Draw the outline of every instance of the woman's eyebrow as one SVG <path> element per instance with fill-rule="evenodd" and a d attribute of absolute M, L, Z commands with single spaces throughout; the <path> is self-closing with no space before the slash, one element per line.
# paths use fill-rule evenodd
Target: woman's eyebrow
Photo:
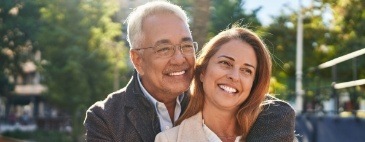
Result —
<path fill-rule="evenodd" d="M 229 56 L 225 55 L 221 55 L 217 57 L 220 58 L 226 58 L 230 60 L 235 61 L 235 59 Z M 257 68 L 255 66 L 248 63 L 246 63 L 243 65 L 251 67 L 255 69 Z"/>
<path fill-rule="evenodd" d="M 234 58 L 233 58 L 229 56 L 224 55 L 221 55 L 217 57 L 220 58 L 227 58 L 233 61 L 235 61 Z"/>

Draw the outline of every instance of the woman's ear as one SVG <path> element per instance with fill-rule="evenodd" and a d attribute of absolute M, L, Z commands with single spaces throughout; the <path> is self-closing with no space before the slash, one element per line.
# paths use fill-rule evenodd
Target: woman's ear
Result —
<path fill-rule="evenodd" d="M 130 58 L 132 63 L 134 67 L 140 75 L 143 75 L 144 73 L 143 68 L 142 70 L 143 61 L 141 53 L 138 52 L 140 51 L 134 50 L 133 49 L 129 51 L 130 55 Z"/>

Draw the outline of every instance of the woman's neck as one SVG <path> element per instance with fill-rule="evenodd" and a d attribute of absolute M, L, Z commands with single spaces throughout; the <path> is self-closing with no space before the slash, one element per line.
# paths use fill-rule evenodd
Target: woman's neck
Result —
<path fill-rule="evenodd" d="M 231 141 L 233 138 L 233 142 L 235 139 L 237 135 L 238 137 L 240 131 L 237 120 L 236 119 L 236 114 L 234 111 L 220 110 L 209 107 L 204 107 L 202 113 L 205 125 L 210 129 L 223 141 Z"/>

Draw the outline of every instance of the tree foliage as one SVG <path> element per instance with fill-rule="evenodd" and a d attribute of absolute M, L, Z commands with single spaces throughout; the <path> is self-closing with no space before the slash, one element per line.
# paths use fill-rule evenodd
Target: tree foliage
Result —
<path fill-rule="evenodd" d="M 112 88 L 114 66 L 121 68 L 126 66 L 120 65 L 118 66 L 117 63 L 122 62 L 125 56 L 125 52 L 122 43 L 115 40 L 121 33 L 121 24 L 112 21 L 113 14 L 118 10 L 114 1 L 105 2 L 103 1 L 72 1 L 55 0 L 47 2 L 46 6 L 40 9 L 44 25 L 41 29 L 38 40 L 44 54 L 44 57 L 48 62 L 45 68 L 46 79 L 49 90 L 48 97 L 57 104 L 62 105 L 65 110 L 72 112 L 81 104 L 85 107 L 90 105 L 95 101 L 105 97 L 106 93 L 111 92 Z"/>
<path fill-rule="evenodd" d="M 48 88 L 48 92 L 44 94 L 45 99 L 54 106 L 72 116 L 73 120 L 75 135 L 80 135 L 82 122 L 86 109 L 93 103 L 106 97 L 106 95 L 114 90 L 113 85 L 116 81 L 125 84 L 128 80 L 120 80 L 122 74 L 127 72 L 126 49 L 120 39 L 121 33 L 121 22 L 114 22 L 114 15 L 119 9 L 118 4 L 116 0 L 109 1 L 97 0 L 72 0 L 68 1 L 60 0 L 39 0 L 31 1 L 22 0 L 18 1 L 3 1 L 0 8 L 1 20 L 0 29 L 1 39 L 0 43 L 1 49 L 0 60 L 1 58 L 0 67 L 1 89 L 4 90 L 5 83 L 9 84 L 8 77 L 22 74 L 20 66 L 27 60 L 33 60 L 34 49 L 42 51 L 42 62 L 38 69 L 44 77 L 43 82 Z"/>
<path fill-rule="evenodd" d="M 1 2 L 0 9 L 0 71 L 0 96 L 8 95 L 11 90 L 14 89 L 14 84 L 17 77 L 23 75 L 23 71 L 21 67 L 24 62 L 28 61 L 34 61 L 33 54 L 37 49 L 36 42 L 36 37 L 32 34 L 38 32 L 37 26 L 39 26 L 39 14 L 37 10 L 38 5 L 35 1 L 20 0 L 18 1 L 5 1 Z"/>
<path fill-rule="evenodd" d="M 212 0 L 212 12 L 210 21 L 209 37 L 212 37 L 217 34 L 221 31 L 226 29 L 230 27 L 232 24 L 236 23 L 241 24 L 248 27 L 252 29 L 256 29 L 260 28 L 261 24 L 257 17 L 257 13 L 259 12 L 261 8 L 260 7 L 254 10 L 250 13 L 246 12 L 244 8 L 243 8 L 245 0 L 229 0 L 225 1 L 217 0 Z"/>
<path fill-rule="evenodd" d="M 55 0 L 51 1 L 45 1 L 45 6 L 40 9 L 41 17 L 44 25 L 40 29 L 38 36 L 39 45 L 44 54 L 44 59 L 47 60 L 47 64 L 44 68 L 46 77 L 46 83 L 49 88 L 49 92 L 45 96 L 53 103 L 72 115 L 77 115 L 82 120 L 85 110 L 93 103 L 98 100 L 105 98 L 107 94 L 113 91 L 114 72 L 126 67 L 126 52 L 122 42 L 117 40 L 121 33 L 121 24 L 113 21 L 113 16 L 118 9 L 116 1 L 111 1 L 93 0 L 95 1 L 79 0 L 66 1 L 60 0 Z M 77 120 L 77 123 L 82 124 L 83 121 Z"/>
<path fill-rule="evenodd" d="M 199 1 L 185 0 L 187 1 L 181 0 L 174 0 L 173 2 L 179 5 L 181 5 L 184 10 L 186 10 L 191 20 L 190 26 L 193 34 L 193 38 L 199 42 L 200 49 L 205 43 L 211 38 L 217 34 L 221 31 L 228 28 L 234 24 L 238 24 L 242 26 L 248 27 L 259 30 L 261 25 L 260 21 L 258 20 L 257 15 L 261 8 L 260 7 L 256 9 L 251 12 L 247 12 L 244 8 L 245 0 L 209 0 Z"/>
<path fill-rule="evenodd" d="M 292 14 L 287 15 L 283 13 L 279 16 L 274 18 L 274 22 L 265 28 L 266 34 L 265 36 L 266 42 L 272 54 L 274 63 L 273 75 L 280 84 L 286 84 L 286 88 L 283 90 L 275 90 L 273 91 L 281 97 L 288 99 L 291 95 L 291 99 L 294 99 L 296 70 L 296 46 L 297 38 L 296 40 L 297 28 L 297 13 L 293 12 Z M 330 59 L 334 56 L 333 35 L 334 33 L 323 22 L 322 16 L 319 15 L 311 9 L 303 9 L 302 14 L 304 15 L 303 24 L 303 74 L 304 88 L 314 88 L 317 84 L 315 82 L 316 69 L 318 65 Z M 328 80 L 330 73 L 326 72 L 323 77 L 324 81 Z"/>
<path fill-rule="evenodd" d="M 344 82 L 364 78 L 364 71 L 362 67 L 364 66 L 364 55 L 336 65 L 336 69 L 337 73 L 333 75 L 331 67 L 319 70 L 318 65 L 338 57 L 342 56 L 360 49 L 364 47 L 364 34 L 365 32 L 363 28 L 364 24 L 364 11 L 362 10 L 365 5 L 363 0 L 348 1 L 344 0 L 339 1 L 331 0 L 316 0 L 309 6 L 303 8 L 302 13 L 304 17 L 303 24 L 303 42 L 303 86 L 307 99 L 311 99 L 324 100 L 329 98 L 331 91 L 322 91 L 331 87 L 332 82 Z M 296 43 L 297 17 L 298 11 L 293 11 L 288 14 L 282 13 L 280 16 L 274 17 L 274 22 L 265 28 L 266 33 L 265 38 L 274 58 L 274 68 L 273 75 L 276 79 L 277 83 L 285 85 L 284 89 L 273 88 L 276 93 L 281 97 L 285 99 L 295 98 L 295 79 Z"/>
<path fill-rule="evenodd" d="M 365 29 L 363 28 L 365 25 L 365 11 L 363 10 L 365 6 L 365 0 L 354 0 L 350 1 L 342 0 L 337 1 L 333 0 L 318 0 L 319 3 L 322 3 L 323 7 L 328 6 L 326 7 L 331 7 L 334 18 L 333 23 L 334 23 L 333 30 L 337 33 L 335 38 L 340 40 L 336 41 L 337 47 L 336 53 L 339 55 L 343 55 L 365 48 Z M 351 61 L 348 61 L 340 65 L 339 72 L 349 72 L 349 65 L 353 64 L 354 68 L 355 66 L 359 69 L 365 66 L 365 56 L 363 55 Z M 353 79 L 359 79 L 365 77 L 365 70 L 358 70 L 357 73 L 352 73 L 342 74 L 338 81 L 349 81 Z"/>

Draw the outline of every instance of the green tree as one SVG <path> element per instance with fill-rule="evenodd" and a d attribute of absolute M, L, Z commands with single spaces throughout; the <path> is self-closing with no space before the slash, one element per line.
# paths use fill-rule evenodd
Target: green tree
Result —
<path fill-rule="evenodd" d="M 317 7 L 308 7 L 310 8 L 305 8 L 301 11 L 304 16 L 303 23 L 303 83 L 304 81 L 303 88 L 308 91 L 317 89 L 319 84 L 330 84 L 331 80 L 331 73 L 327 71 L 323 72 L 316 72 L 316 67 L 320 64 L 329 60 L 335 55 L 335 39 L 333 38 L 336 34 L 336 32 L 332 31 L 331 27 L 325 24 L 322 14 L 324 10 Z M 296 46 L 297 38 L 296 40 L 297 28 L 297 11 L 293 11 L 288 14 L 282 14 L 274 18 L 274 22 L 264 29 L 265 33 L 264 38 L 272 54 L 274 61 L 273 76 L 279 84 L 285 84 L 286 87 L 281 89 L 273 89 L 274 94 L 279 94 L 278 97 L 289 100 L 293 100 L 295 97 L 295 74 L 296 70 L 295 66 L 296 62 Z M 317 76 L 322 76 L 320 81 Z"/>
<path fill-rule="evenodd" d="M 32 34 L 37 32 L 37 26 L 39 26 L 39 15 L 38 10 L 39 4 L 35 1 L 19 0 L 17 1 L 5 1 L 1 2 L 0 9 L 0 38 L 1 36 L 0 45 L 0 96 L 8 95 L 11 90 L 13 90 L 14 84 L 14 80 L 17 80 L 17 77 L 24 74 L 22 70 L 21 65 L 27 61 L 34 61 L 32 54 L 37 50 L 37 45 L 35 41 L 35 36 Z M 9 77 L 13 79 L 9 81 Z"/>
<path fill-rule="evenodd" d="M 351 81 L 355 79 L 364 78 L 364 70 L 360 67 L 364 67 L 365 56 L 361 56 L 351 60 L 336 65 L 337 75 L 332 75 L 331 68 L 319 70 L 317 68 L 320 64 L 335 58 L 360 49 L 364 47 L 364 29 L 362 28 L 365 24 L 364 19 L 365 12 L 362 10 L 365 5 L 364 0 L 357 0 L 351 1 L 343 0 L 339 1 L 331 0 L 316 0 L 309 7 L 305 7 L 302 11 L 304 16 L 303 25 L 304 30 L 303 61 L 303 86 L 307 100 L 321 101 L 329 98 L 332 93 L 330 89 L 332 81 L 341 82 Z M 295 89 L 296 32 L 297 26 L 297 11 L 292 11 L 288 14 L 282 14 L 274 18 L 274 23 L 264 28 L 265 33 L 264 38 L 274 57 L 274 68 L 273 75 L 276 79 L 277 83 L 282 84 L 287 87 L 282 88 L 278 87 L 274 90 L 281 98 L 288 99 L 294 99 Z M 332 15 L 333 19 L 327 19 L 328 15 Z M 350 90 L 340 90 L 338 91 L 354 92 Z"/>
<path fill-rule="evenodd" d="M 192 35 L 194 39 L 198 44 L 200 49 L 204 45 L 207 40 L 208 30 L 209 25 L 210 21 L 211 5 L 211 0 L 202 0 L 198 1 L 188 0 L 173 0 L 174 3 L 182 7 L 187 13 L 190 20 L 190 28 L 192 32 Z"/>
<path fill-rule="evenodd" d="M 333 23 L 334 31 L 338 33 L 335 38 L 338 39 L 337 46 L 336 45 L 337 51 L 336 50 L 337 56 L 343 55 L 365 48 L 365 28 L 364 30 L 365 22 L 364 20 L 365 16 L 365 11 L 363 10 L 365 6 L 365 0 L 354 0 L 350 1 L 342 0 L 337 1 L 333 0 L 316 0 L 321 3 L 322 3 L 322 7 L 330 7 L 334 18 Z M 344 81 L 348 81 L 356 79 L 365 78 L 365 70 L 358 70 L 365 66 L 365 57 L 364 55 L 357 58 L 338 65 L 338 73 L 342 75 L 338 77 L 338 80 L 342 82 Z M 354 67 L 358 68 L 357 72 L 353 73 L 349 73 L 341 74 L 343 72 L 349 72 L 349 64 L 353 64 L 353 68 Z"/>
<path fill-rule="evenodd" d="M 245 1 L 243 0 L 229 0 L 225 1 L 219 0 L 212 0 L 211 15 L 209 31 L 209 38 L 212 37 L 217 34 L 221 31 L 226 29 L 233 24 L 236 23 L 240 24 L 255 30 L 260 28 L 261 24 L 257 17 L 257 13 L 259 12 L 261 8 L 260 7 L 254 10 L 250 13 L 246 12 L 243 7 Z"/>
<path fill-rule="evenodd" d="M 198 41 L 199 45 L 199 48 L 202 48 L 205 43 L 211 38 L 217 34 L 221 31 L 227 29 L 233 24 L 240 24 L 240 25 L 259 30 L 261 28 L 261 24 L 257 17 L 257 13 L 259 12 L 261 8 L 258 8 L 249 13 L 245 11 L 243 6 L 245 1 L 243 0 L 230 0 L 226 1 L 218 0 L 205 0 L 199 1 L 185 0 L 187 1 L 179 0 L 173 0 L 174 3 L 181 5 L 184 10 L 186 10 L 191 20 L 190 26 L 193 34 L 194 40 Z"/>
<path fill-rule="evenodd" d="M 365 25 L 365 11 L 363 10 L 365 6 L 365 0 L 354 0 L 350 1 L 342 0 L 334 1 L 336 0 L 316 0 L 323 5 L 320 7 L 330 7 L 334 18 L 333 23 L 333 30 L 337 33 L 335 37 L 337 39 L 336 46 L 336 55 L 340 56 L 365 48 L 365 29 L 363 28 Z M 365 54 L 355 58 L 336 65 L 337 74 L 336 77 L 336 82 L 346 82 L 365 78 L 365 72 L 364 68 L 365 64 Z M 342 89 L 337 91 L 342 92 L 346 92 L 350 93 L 350 97 L 352 104 L 355 104 L 353 108 L 357 109 L 357 101 L 365 98 L 364 84 L 362 88 L 359 86 Z"/>
<path fill-rule="evenodd" d="M 82 133 L 82 124 L 86 109 L 93 103 L 106 97 L 107 93 L 113 91 L 114 72 L 116 71 L 120 73 L 126 70 L 125 59 L 126 52 L 122 42 L 117 40 L 121 34 L 121 24 L 113 21 L 113 16 L 118 9 L 116 1 L 108 1 L 96 0 L 92 1 L 80 0 L 62 1 L 64 0 L 54 0 L 50 1 L 43 1 L 45 6 L 40 9 L 41 17 L 44 25 L 40 29 L 37 38 L 39 45 L 43 52 L 44 58 L 48 63 L 44 68 L 45 80 L 49 90 L 45 97 L 59 108 L 73 116 L 73 132 L 75 138 Z"/>

